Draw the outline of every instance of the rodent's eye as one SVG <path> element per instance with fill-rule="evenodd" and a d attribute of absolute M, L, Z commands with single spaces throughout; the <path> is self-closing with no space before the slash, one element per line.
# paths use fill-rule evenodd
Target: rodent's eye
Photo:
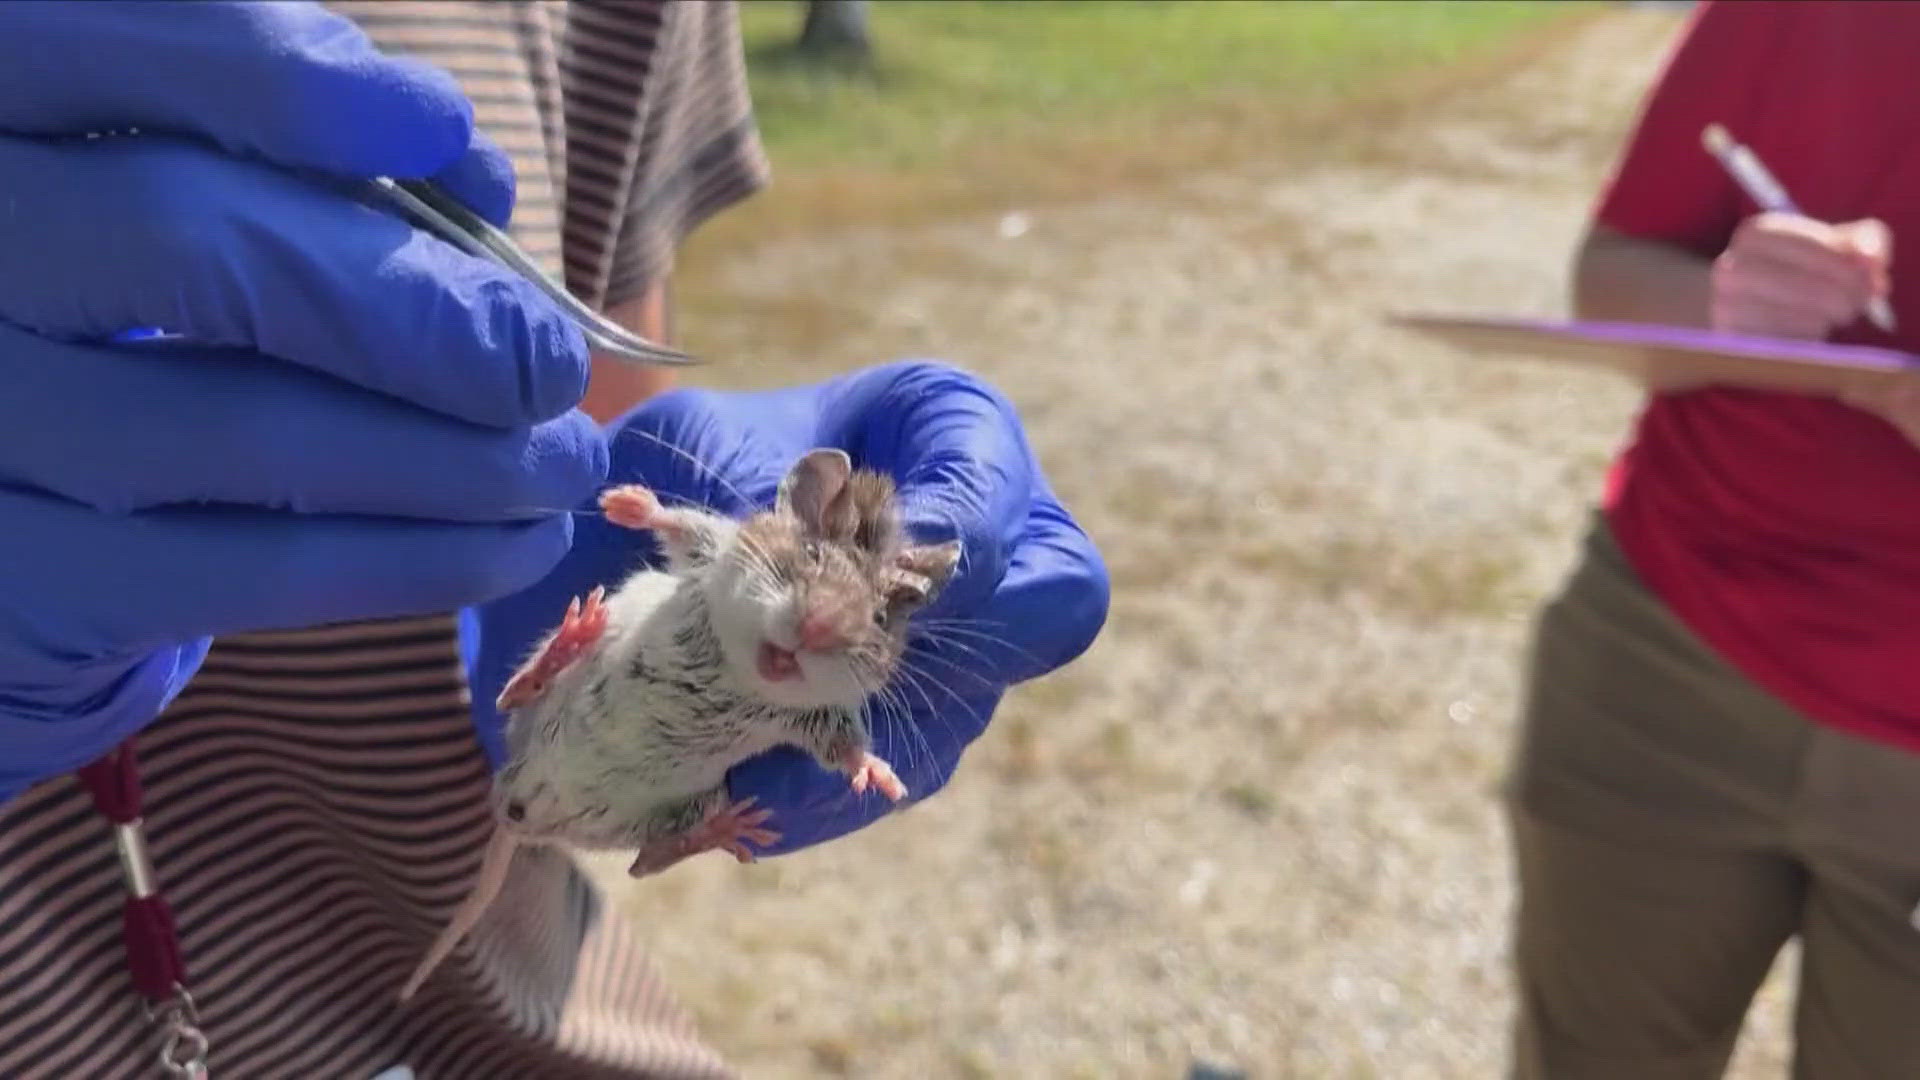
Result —
<path fill-rule="evenodd" d="M 817 541 L 808 540 L 803 543 L 803 552 L 808 559 L 814 561 L 818 561 L 820 557 L 820 546 Z"/>
<path fill-rule="evenodd" d="M 873 614 L 873 620 L 876 625 L 881 626 L 885 626 L 889 620 L 889 613 L 886 607 L 876 608 Z"/>

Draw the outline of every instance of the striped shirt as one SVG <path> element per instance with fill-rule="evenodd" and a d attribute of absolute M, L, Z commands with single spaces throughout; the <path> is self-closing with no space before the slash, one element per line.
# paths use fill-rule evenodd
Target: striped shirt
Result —
<path fill-rule="evenodd" d="M 709 1078 L 732 1075 L 663 988 L 623 918 L 608 917 L 599 894 L 563 855 L 527 849 L 484 924 L 404 1008 L 395 993 L 467 890 L 490 827 L 484 803 L 490 774 L 473 732 L 455 617 L 451 615 L 222 639 L 184 694 L 137 742 L 156 871 L 176 916 L 190 984 L 210 1043 L 209 1072 L 221 1080 L 364 1080 L 402 1063 L 420 1080 Z M 676 0 L 341 1 L 328 5 L 358 22 L 383 49 L 416 55 L 452 71 L 474 102 L 479 125 L 515 158 L 519 192 L 511 232 L 587 301 L 605 308 L 643 293 L 670 270 L 675 248 L 693 226 L 764 184 L 767 168 L 753 125 L 733 4 Z M 0 1077 L 10 1080 L 159 1077 L 157 1033 L 143 1018 L 123 965 L 119 921 L 123 888 L 108 829 L 73 777 L 53 777 L 0 808 Z"/>

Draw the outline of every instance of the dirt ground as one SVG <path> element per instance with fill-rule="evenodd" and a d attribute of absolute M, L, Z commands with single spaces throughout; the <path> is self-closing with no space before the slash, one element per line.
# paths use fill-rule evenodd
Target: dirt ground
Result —
<path fill-rule="evenodd" d="M 1261 160 L 1154 191 L 944 223 L 782 241 L 704 268 L 699 285 L 744 314 L 703 336 L 736 381 L 781 382 L 868 360 L 934 354 L 982 370 L 1020 403 L 1056 485 L 1109 555 L 1116 589 L 1109 629 L 1082 662 L 1016 693 L 943 795 L 827 848 L 744 868 L 714 856 L 626 890 L 668 976 L 749 1077 L 1180 1078 L 1193 1060 L 1236 1066 L 1255 1078 L 1496 1078 L 1504 1064 L 1510 881 L 1495 791 L 1509 748 L 1519 658 L 1530 613 L 1561 575 L 1637 397 L 1603 376 L 1462 357 L 1380 325 L 1392 307 L 1560 312 L 1568 257 L 1594 189 L 1677 22 L 1672 11 L 1615 8 L 1514 72 L 1437 98 L 1419 115 L 1334 149 L 1275 139 Z M 1782 1076 L 1785 995 L 1776 980 L 1756 1010 L 1734 1076 Z"/>

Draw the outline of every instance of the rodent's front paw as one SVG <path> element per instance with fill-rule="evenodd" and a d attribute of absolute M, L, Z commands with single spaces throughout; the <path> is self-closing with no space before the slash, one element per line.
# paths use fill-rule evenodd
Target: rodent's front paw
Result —
<path fill-rule="evenodd" d="M 607 627 L 608 613 L 603 603 L 605 589 L 602 585 L 589 592 L 584 605 L 575 597 L 564 615 L 560 626 L 551 636 L 538 655 L 529 661 L 515 674 L 496 699 L 496 708 L 506 711 L 522 707 L 539 697 L 557 676 L 597 643 Z"/>
<path fill-rule="evenodd" d="M 599 504 L 608 520 L 616 524 L 630 529 L 641 530 L 652 528 L 663 509 L 656 495 L 643 485 L 629 484 L 609 489 L 600 495 Z"/>
<path fill-rule="evenodd" d="M 855 749 L 842 759 L 842 768 L 849 773 L 852 790 L 856 793 L 864 793 L 870 786 L 880 791 L 893 801 L 898 802 L 907 795 L 906 788 L 888 763 L 871 752 Z"/>

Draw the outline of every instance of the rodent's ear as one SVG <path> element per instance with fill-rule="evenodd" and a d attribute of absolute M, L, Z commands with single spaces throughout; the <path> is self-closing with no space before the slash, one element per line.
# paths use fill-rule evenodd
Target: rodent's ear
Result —
<path fill-rule="evenodd" d="M 909 614 L 927 604 L 932 597 L 926 579 L 909 572 L 895 573 L 885 588 L 885 601 L 890 611 L 896 616 Z"/>
<path fill-rule="evenodd" d="M 899 568 L 920 576 L 928 582 L 932 593 L 937 593 L 946 585 L 957 566 L 962 547 L 958 540 L 950 540 L 936 545 L 915 545 L 904 548 L 896 558 L 896 564 Z"/>
<path fill-rule="evenodd" d="M 807 531 L 828 538 L 846 538 L 851 536 L 854 524 L 852 503 L 848 490 L 848 480 L 852 471 L 851 458 L 843 451 L 832 447 L 809 451 L 789 471 L 780 483 L 776 498 L 776 511 L 796 516 Z"/>

